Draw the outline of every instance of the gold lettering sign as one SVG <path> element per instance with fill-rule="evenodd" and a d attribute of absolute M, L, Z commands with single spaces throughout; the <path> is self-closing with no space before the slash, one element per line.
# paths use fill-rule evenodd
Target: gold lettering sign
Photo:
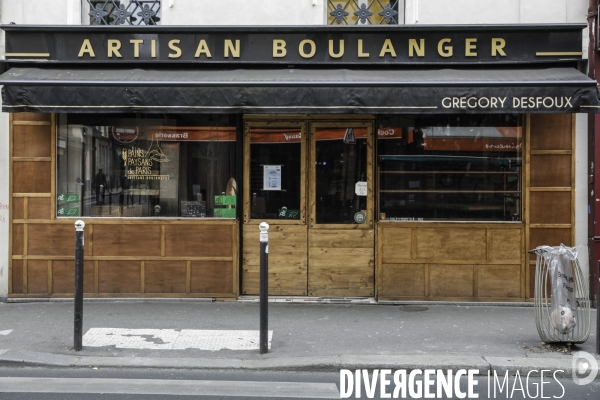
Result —
<path fill-rule="evenodd" d="M 344 40 L 342 39 L 343 40 L 339 40 L 339 49 L 338 53 L 334 53 L 334 40 L 329 40 L 329 53 L 330 57 L 335 58 L 341 58 L 344 54 Z"/>
<path fill-rule="evenodd" d="M 396 53 L 392 43 L 390 39 L 386 39 L 382 47 L 379 57 L 384 57 L 388 52 L 392 57 L 396 57 Z"/>
<path fill-rule="evenodd" d="M 175 39 L 170 41 L 169 41 L 168 45 L 170 49 L 174 51 L 174 53 L 169 53 L 168 57 L 171 58 L 177 58 L 181 57 L 182 53 L 181 49 L 180 48 L 176 46 L 180 43 L 180 39 Z"/>
<path fill-rule="evenodd" d="M 408 58 L 425 57 L 426 43 L 427 38 L 410 38 L 406 39 Z M 223 55 L 225 59 L 241 59 L 241 48 L 243 43 L 241 39 L 223 39 Z M 345 55 L 346 39 L 328 39 L 328 53 L 321 56 L 328 55 L 330 60 L 335 59 L 340 59 Z M 309 59 L 315 57 L 317 52 L 317 43 L 311 39 L 304 39 L 299 42 L 298 51 L 294 58 L 299 56 L 304 59 Z M 402 46 L 401 42 L 394 42 L 389 38 L 385 38 L 381 44 L 379 58 L 397 58 L 397 52 L 395 46 Z M 454 56 L 453 38 L 443 38 L 438 41 L 437 46 L 438 56 L 445 58 L 450 58 Z M 144 39 L 133 38 L 128 40 L 132 47 L 132 56 L 137 59 L 142 57 L 142 50 L 146 51 L 144 57 L 148 57 L 148 42 Z M 121 51 L 122 47 L 121 39 L 106 39 L 107 58 L 123 58 Z M 505 38 L 491 38 L 491 57 L 507 57 L 505 50 L 507 43 Z M 287 44 L 285 39 L 272 39 L 272 58 L 283 58 L 287 56 Z M 181 48 L 181 39 L 173 39 L 167 42 L 170 52 L 166 55 L 170 59 L 177 59 L 182 57 L 183 53 L 188 48 Z M 208 43 L 210 40 L 205 38 L 198 41 L 194 56 L 196 59 L 204 57 L 209 60 L 213 57 Z M 370 58 L 370 49 L 376 50 L 377 43 L 369 43 L 367 48 L 363 39 L 356 39 L 357 52 L 356 57 L 361 58 Z M 461 38 L 465 44 L 465 57 L 478 57 L 478 38 Z M 95 52 L 90 39 L 83 39 L 78 54 L 78 58 L 90 57 L 95 58 Z M 150 39 L 149 56 L 154 59 L 158 57 L 158 39 Z M 319 57 L 319 61 L 325 61 Z"/>
<path fill-rule="evenodd" d="M 141 39 L 132 39 L 131 38 L 130 43 L 134 45 L 134 58 L 139 58 L 140 50 L 140 45 L 143 44 L 144 41 Z"/>
<path fill-rule="evenodd" d="M 156 58 L 157 56 L 157 40 L 153 39 L 152 41 L 151 39 L 151 56 L 152 58 Z"/>
<path fill-rule="evenodd" d="M 195 58 L 199 57 L 203 54 L 205 54 L 207 58 L 212 58 L 212 56 L 205 39 L 201 39 L 199 43 L 195 54 Z"/>
<path fill-rule="evenodd" d="M 89 39 L 84 39 L 78 55 L 79 58 L 83 57 L 83 55 L 87 53 L 91 58 L 95 58 L 95 54 Z"/>
<path fill-rule="evenodd" d="M 234 58 L 239 58 L 240 56 L 240 40 L 236 40 L 235 42 L 235 46 L 234 46 L 232 41 L 228 39 L 225 42 L 224 57 L 228 59 L 230 52 Z"/>
<path fill-rule="evenodd" d="M 492 46 L 491 55 L 496 57 L 499 53 L 500 55 L 501 56 L 506 57 L 506 54 L 503 49 L 506 45 L 506 43 L 505 39 L 499 38 L 492 38 Z"/>
<path fill-rule="evenodd" d="M 121 43 L 120 40 L 108 40 L 108 58 L 112 58 L 114 54 L 115 56 L 119 58 L 123 58 L 119 51 L 121 47 Z"/>
<path fill-rule="evenodd" d="M 453 47 L 449 45 L 444 46 L 447 43 L 451 43 L 451 39 L 449 38 L 444 38 L 446 39 L 441 39 L 438 44 L 438 52 L 441 57 L 446 57 L 444 58 L 451 57 L 453 54 Z"/>
<path fill-rule="evenodd" d="M 477 50 L 476 52 L 477 46 L 477 39 L 475 38 L 467 38 L 465 41 L 465 56 L 468 57 L 476 57 L 477 55 Z"/>
<path fill-rule="evenodd" d="M 419 43 L 418 45 L 416 39 L 409 39 L 409 57 L 414 57 L 415 52 L 418 57 L 424 57 L 425 55 L 425 39 L 420 39 Z"/>
<path fill-rule="evenodd" d="M 369 57 L 369 53 L 365 53 L 363 50 L 363 41 L 362 39 L 358 39 L 358 57 L 361 58 L 367 58 Z"/>
<path fill-rule="evenodd" d="M 315 42 L 309 39 L 305 39 L 300 42 L 299 47 L 299 53 L 301 57 L 306 58 L 310 58 L 314 56 L 316 52 L 316 46 Z M 308 53 L 305 52 L 305 45 L 306 45 L 308 44 L 310 48 L 310 52 Z"/>
<path fill-rule="evenodd" d="M 273 42 L 273 58 L 280 58 L 285 57 L 287 53 L 285 40 L 278 39 L 274 39 Z"/>

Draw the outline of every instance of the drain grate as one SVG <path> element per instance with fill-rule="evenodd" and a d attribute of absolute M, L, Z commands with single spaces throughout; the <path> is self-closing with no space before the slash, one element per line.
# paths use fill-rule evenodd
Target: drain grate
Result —
<path fill-rule="evenodd" d="M 402 311 L 409 312 L 419 312 L 426 311 L 430 308 L 427 307 L 421 306 L 405 306 L 398 308 Z"/>

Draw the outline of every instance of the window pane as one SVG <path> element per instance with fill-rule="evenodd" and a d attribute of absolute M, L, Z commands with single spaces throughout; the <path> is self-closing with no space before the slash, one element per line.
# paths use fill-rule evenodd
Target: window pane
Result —
<path fill-rule="evenodd" d="M 171 116 L 162 118 L 152 117 L 117 117 L 73 114 L 60 116 L 57 156 L 57 216 L 123 217 L 204 217 L 235 218 L 237 187 L 235 176 L 235 152 L 236 128 L 227 117 L 183 117 Z"/>
<path fill-rule="evenodd" d="M 301 198 L 301 128 L 269 128 L 265 129 L 253 128 L 250 135 L 250 144 L 251 160 L 250 171 L 251 219 L 286 219 L 301 220 L 300 206 Z"/>
<path fill-rule="evenodd" d="M 356 214 L 362 212 L 363 217 L 367 215 L 367 196 L 360 196 L 356 194 L 356 183 L 361 182 L 367 183 L 367 128 L 324 128 L 316 130 L 316 224 L 348 224 L 363 223 L 366 218 L 359 218 L 355 221 Z"/>
<path fill-rule="evenodd" d="M 403 17 L 404 2 L 401 0 L 327 0 L 328 25 L 398 25 Z"/>
<path fill-rule="evenodd" d="M 86 14 L 90 25 L 159 25 L 161 17 L 161 0 L 82 0 L 84 17 Z"/>
<path fill-rule="evenodd" d="M 493 221 L 521 221 L 521 167 L 522 131 L 520 118 L 514 115 L 498 116 L 462 116 L 409 117 L 381 117 L 378 136 L 379 220 L 470 220 Z"/>

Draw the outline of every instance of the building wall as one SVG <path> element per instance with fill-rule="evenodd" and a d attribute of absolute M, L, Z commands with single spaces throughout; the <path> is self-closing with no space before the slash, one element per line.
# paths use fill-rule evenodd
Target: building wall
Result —
<path fill-rule="evenodd" d="M 552 23 L 585 22 L 588 4 L 588 0 L 505 0 L 501 1 L 493 0 L 406 0 L 406 24 L 494 24 L 517 23 Z"/>
<path fill-rule="evenodd" d="M 162 24 L 167 25 L 321 25 L 325 23 L 325 14 L 326 0 L 296 0 L 292 1 L 270 0 L 253 1 L 243 0 L 216 1 L 211 0 L 163 0 L 162 7 Z"/>
<path fill-rule="evenodd" d="M 575 150 L 575 246 L 581 246 L 581 252 L 579 259 L 585 277 L 589 276 L 588 237 L 588 199 L 587 192 L 588 184 L 587 180 L 588 172 L 588 117 L 584 114 L 576 114 L 576 129 L 575 133 L 576 137 Z"/>

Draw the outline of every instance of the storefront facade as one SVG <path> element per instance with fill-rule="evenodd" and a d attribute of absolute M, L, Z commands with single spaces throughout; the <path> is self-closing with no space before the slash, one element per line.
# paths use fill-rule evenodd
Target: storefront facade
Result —
<path fill-rule="evenodd" d="M 523 301 L 532 297 L 534 260 L 526 252 L 537 245 L 575 242 L 575 113 L 596 113 L 600 107 L 596 84 L 580 72 L 582 24 L 538 26 L 369 27 L 249 27 L 141 27 L 131 28 L 4 26 L 9 69 L 0 78 L 3 88 L 3 111 L 10 112 L 11 191 L 9 297 L 68 297 L 73 290 L 73 223 L 77 217 L 86 221 L 86 297 L 207 297 L 225 299 L 258 294 L 258 223 L 268 221 L 271 295 L 323 297 L 374 297 L 380 300 Z"/>

